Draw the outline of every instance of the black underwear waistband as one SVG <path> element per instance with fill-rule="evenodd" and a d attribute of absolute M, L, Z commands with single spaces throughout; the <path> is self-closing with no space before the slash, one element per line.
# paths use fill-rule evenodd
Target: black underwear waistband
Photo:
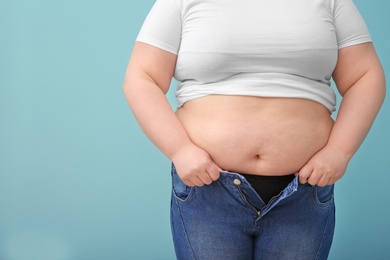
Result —
<path fill-rule="evenodd" d="M 287 186 L 295 177 L 295 174 L 286 175 L 280 176 L 269 176 L 259 175 L 241 174 L 247 180 L 262 199 L 265 204 L 266 204 L 275 196 L 281 193 Z"/>

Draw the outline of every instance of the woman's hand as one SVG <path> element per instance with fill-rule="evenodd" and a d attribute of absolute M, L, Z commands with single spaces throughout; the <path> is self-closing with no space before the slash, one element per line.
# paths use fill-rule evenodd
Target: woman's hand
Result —
<path fill-rule="evenodd" d="M 202 149 L 195 145 L 188 145 L 179 150 L 172 159 L 173 163 L 180 178 L 186 185 L 191 186 L 203 186 L 204 184 L 208 185 L 215 181 L 219 178 L 220 174 L 221 168 L 215 164 L 208 153 Z"/>
<path fill-rule="evenodd" d="M 333 184 L 343 176 L 345 172 L 350 159 L 349 157 L 342 153 L 334 149 L 327 147 L 325 147 L 315 154 L 299 172 L 299 181 L 303 184 L 308 183 L 312 185 L 324 186 Z"/>

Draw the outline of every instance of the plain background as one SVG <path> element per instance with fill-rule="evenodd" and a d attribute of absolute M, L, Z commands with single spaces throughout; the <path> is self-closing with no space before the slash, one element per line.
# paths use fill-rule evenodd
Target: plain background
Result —
<path fill-rule="evenodd" d="M 2 0 L 0 11 L 0 260 L 72 260 L 175 259 L 171 239 L 169 219 L 170 187 L 170 163 L 143 135 L 129 110 L 121 89 L 125 70 L 136 36 L 154 0 L 114 0 L 110 1 L 90 0 Z M 367 139 L 352 161 L 345 176 L 336 186 L 337 224 L 335 237 L 330 259 L 390 259 L 388 235 L 390 231 L 390 199 L 387 192 L 390 176 L 388 171 L 390 139 L 389 100 L 384 105 Z M 388 29 L 390 25 L 390 2 L 386 0 L 355 0 L 368 26 L 386 72 L 390 76 L 390 35 Z M 176 86 L 173 82 L 169 97 L 174 107 L 173 91 Z"/>

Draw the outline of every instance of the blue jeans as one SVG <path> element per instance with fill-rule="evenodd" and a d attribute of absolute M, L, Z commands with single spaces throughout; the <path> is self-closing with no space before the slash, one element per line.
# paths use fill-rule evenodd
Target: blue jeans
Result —
<path fill-rule="evenodd" d="M 238 173 L 222 171 L 219 179 L 211 184 L 200 187 L 190 187 L 182 183 L 173 165 L 172 170 L 172 180 L 173 184 L 171 206 L 171 225 L 176 255 L 179 260 L 195 259 L 200 260 L 247 260 L 251 259 L 262 260 L 282 260 L 289 259 L 300 260 L 327 259 L 333 237 L 335 221 L 335 209 L 333 195 L 334 186 L 319 187 L 306 184 L 300 184 L 297 177 L 278 195 L 272 198 L 267 205 L 263 201 L 243 176 Z"/>

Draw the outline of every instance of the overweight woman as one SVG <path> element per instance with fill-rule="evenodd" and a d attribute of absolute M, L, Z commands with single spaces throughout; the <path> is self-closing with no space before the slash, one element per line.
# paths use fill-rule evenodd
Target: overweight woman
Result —
<path fill-rule="evenodd" d="M 335 224 L 334 185 L 344 174 L 349 162 L 365 138 L 383 102 L 385 94 L 384 74 L 365 24 L 352 0 L 250 0 L 246 1 L 228 0 L 157 0 L 146 19 L 137 38 L 129 63 L 123 87 L 126 98 L 140 126 L 153 143 L 172 161 L 172 180 L 171 225 L 177 259 L 243 260 L 250 259 L 326 259 L 331 246 Z M 173 76 L 178 80 L 176 95 L 178 106 L 175 112 L 165 97 Z M 331 118 L 331 113 L 335 111 L 336 99 L 329 82 L 332 77 L 342 98 L 336 121 Z"/>

